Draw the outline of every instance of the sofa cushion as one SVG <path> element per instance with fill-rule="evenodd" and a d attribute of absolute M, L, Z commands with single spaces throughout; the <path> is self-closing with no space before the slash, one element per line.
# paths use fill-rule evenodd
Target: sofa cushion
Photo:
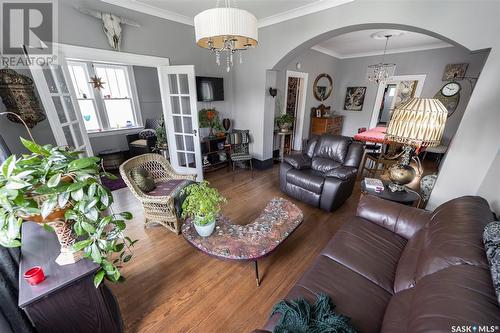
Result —
<path fill-rule="evenodd" d="M 449 267 L 424 277 L 418 282 L 415 287 L 396 294 L 391 300 L 385 314 L 383 326 L 383 332 L 387 327 L 387 332 L 450 332 L 452 326 L 473 325 L 497 325 L 500 317 L 500 310 L 495 298 L 490 275 L 487 269 L 463 263 L 463 264 Z M 393 329 L 396 323 L 400 323 L 399 330 Z"/>
<path fill-rule="evenodd" d="M 299 297 L 303 297 L 310 302 L 314 302 L 317 293 L 324 293 L 330 297 L 336 306 L 335 311 L 351 318 L 352 325 L 361 332 L 367 333 L 380 331 L 385 309 L 390 299 L 391 294 L 357 273 L 324 255 L 320 255 L 287 296 L 286 299 L 293 299 Z"/>
<path fill-rule="evenodd" d="M 456 265 L 466 264 L 478 266 L 490 269 L 484 251 L 484 247 L 482 239 L 483 230 L 486 224 L 493 221 L 493 215 L 490 210 L 487 201 L 479 197 L 474 197 L 466 196 L 451 200 L 435 209 L 427 226 L 424 230 L 425 234 L 424 244 L 418 258 L 418 265 L 415 277 L 417 282 L 422 277 L 440 270 L 444 268 Z"/>
<path fill-rule="evenodd" d="M 341 163 L 338 162 L 334 160 L 328 158 L 318 157 L 313 157 L 311 163 L 311 168 L 316 171 L 323 173 L 326 173 L 332 170 L 341 166 Z"/>
<path fill-rule="evenodd" d="M 307 143 L 304 153 L 310 158 L 312 158 L 314 154 L 315 148 L 319 138 L 318 136 L 312 136 L 307 142 Z"/>
<path fill-rule="evenodd" d="M 491 275 L 498 302 L 500 305 L 500 221 L 496 221 L 490 223 L 485 227 L 483 235 L 483 240 L 485 247 L 487 257 L 490 267 Z"/>
<path fill-rule="evenodd" d="M 169 180 L 161 181 L 156 183 L 156 188 L 152 191 L 149 192 L 148 195 L 153 196 L 172 196 L 173 194 L 177 194 L 177 192 L 192 182 L 190 180 L 180 179 L 171 179 Z"/>
<path fill-rule="evenodd" d="M 324 181 L 324 177 L 320 174 L 311 169 L 301 170 L 296 169 L 292 169 L 287 173 L 286 177 L 288 182 L 292 184 L 313 192 L 317 194 L 321 194 L 322 189 Z"/>
<path fill-rule="evenodd" d="M 352 141 L 352 138 L 336 135 L 325 134 L 320 137 L 315 147 L 314 157 L 319 157 L 333 160 L 340 163 L 344 162 L 347 152 Z"/>
<path fill-rule="evenodd" d="M 152 129 L 144 129 L 138 133 L 138 137 L 141 139 L 146 139 L 150 137 L 155 137 L 156 135 L 156 131 Z"/>
<path fill-rule="evenodd" d="M 342 226 L 321 253 L 345 266 L 369 280 L 389 292 L 393 294 L 393 290 L 396 268 L 401 255 L 407 242 L 404 238 L 382 227 L 358 217 L 353 217 L 350 221 Z"/>

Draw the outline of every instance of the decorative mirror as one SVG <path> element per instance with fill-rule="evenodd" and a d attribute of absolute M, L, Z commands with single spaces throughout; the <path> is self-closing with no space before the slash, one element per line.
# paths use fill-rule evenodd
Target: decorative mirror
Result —
<path fill-rule="evenodd" d="M 315 98 L 320 101 L 323 101 L 330 97 L 332 93 L 333 89 L 333 81 L 330 75 L 325 73 L 318 75 L 314 82 L 313 89 L 313 93 Z"/>

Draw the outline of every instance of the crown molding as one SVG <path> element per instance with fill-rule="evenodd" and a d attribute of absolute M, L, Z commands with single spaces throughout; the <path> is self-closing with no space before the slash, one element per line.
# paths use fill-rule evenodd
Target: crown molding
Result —
<path fill-rule="evenodd" d="M 272 25 L 296 18 L 331 8 L 342 5 L 348 3 L 355 1 L 353 0 L 318 0 L 318 1 L 292 9 L 267 17 L 258 20 L 258 27 L 260 28 Z"/>
<path fill-rule="evenodd" d="M 330 49 L 317 45 L 310 48 L 312 49 L 339 59 L 346 59 L 363 57 L 376 56 L 383 55 L 383 50 L 372 51 L 368 52 L 363 52 L 347 54 L 341 54 Z M 427 50 L 445 48 L 454 46 L 444 42 L 438 43 L 431 44 L 412 47 L 395 49 L 387 50 L 386 54 L 393 54 L 411 52 L 423 51 Z"/>
<path fill-rule="evenodd" d="M 194 26 L 194 19 L 190 17 L 171 11 L 159 8 L 160 7 L 153 6 L 133 0 L 99 0 L 101 1 L 110 4 L 122 7 L 128 9 L 147 14 L 169 20 L 184 24 Z"/>
<path fill-rule="evenodd" d="M 315 2 L 292 9 L 267 17 L 258 20 L 256 25 L 260 28 L 268 26 L 296 18 L 345 4 L 356 0 L 317 0 Z M 143 3 L 138 0 L 100 0 L 100 1 L 132 10 L 180 23 L 193 26 L 194 24 L 194 18 L 154 6 Z"/>

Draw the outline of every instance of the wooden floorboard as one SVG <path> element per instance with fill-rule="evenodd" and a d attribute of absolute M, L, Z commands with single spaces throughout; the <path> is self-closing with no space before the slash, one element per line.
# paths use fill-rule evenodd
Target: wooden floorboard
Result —
<path fill-rule="evenodd" d="M 142 207 L 127 188 L 114 191 L 115 202 L 114 207 L 117 211 L 126 210 L 134 213 L 134 218 L 129 224 L 126 232 L 129 237 L 139 240 L 134 249 L 134 257 L 122 270 L 127 279 L 124 283 L 110 286 L 119 301 L 126 332 L 247 332 L 263 326 L 274 304 L 284 297 L 294 283 L 308 267 L 314 258 L 343 223 L 354 213 L 359 197 L 359 184 L 357 183 L 353 194 L 341 208 L 330 214 L 292 199 L 304 212 L 304 223 L 272 254 L 258 262 L 263 284 L 258 288 L 255 283 L 253 263 L 242 263 L 218 260 L 201 253 L 188 244 L 182 236 L 178 236 L 161 226 L 144 228 Z M 271 169 L 256 172 L 253 180 L 248 170 L 239 170 L 234 183 L 230 174 L 223 170 L 208 174 L 206 178 L 229 199 L 222 212 L 238 224 L 245 224 L 256 218 L 269 200 L 277 196 L 288 197 L 279 191 L 278 166 Z"/>

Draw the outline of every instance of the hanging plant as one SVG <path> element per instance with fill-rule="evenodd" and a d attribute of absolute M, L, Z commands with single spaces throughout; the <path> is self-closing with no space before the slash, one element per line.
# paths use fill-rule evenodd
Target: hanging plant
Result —
<path fill-rule="evenodd" d="M 12 155 L 0 165 L 0 245 L 7 247 L 17 247 L 21 245 L 21 225 L 23 221 L 35 221 L 43 225 L 48 230 L 52 230 L 49 224 L 55 219 L 71 226 L 79 241 L 72 246 L 75 251 L 83 251 L 85 257 L 100 265 L 94 279 L 95 287 L 105 278 L 113 282 L 123 281 L 120 271 L 121 264 L 130 260 L 132 256 L 130 248 L 137 242 L 124 235 L 127 220 L 132 219 L 132 214 L 128 212 L 107 215 L 103 214 L 112 204 L 113 198 L 109 189 L 99 183 L 99 176 L 115 179 L 114 175 L 100 171 L 100 159 L 96 157 L 80 157 L 81 152 L 69 150 L 63 147 L 54 147 L 50 145 L 39 145 L 32 141 L 21 138 L 21 142 L 32 154 L 19 156 Z"/>

